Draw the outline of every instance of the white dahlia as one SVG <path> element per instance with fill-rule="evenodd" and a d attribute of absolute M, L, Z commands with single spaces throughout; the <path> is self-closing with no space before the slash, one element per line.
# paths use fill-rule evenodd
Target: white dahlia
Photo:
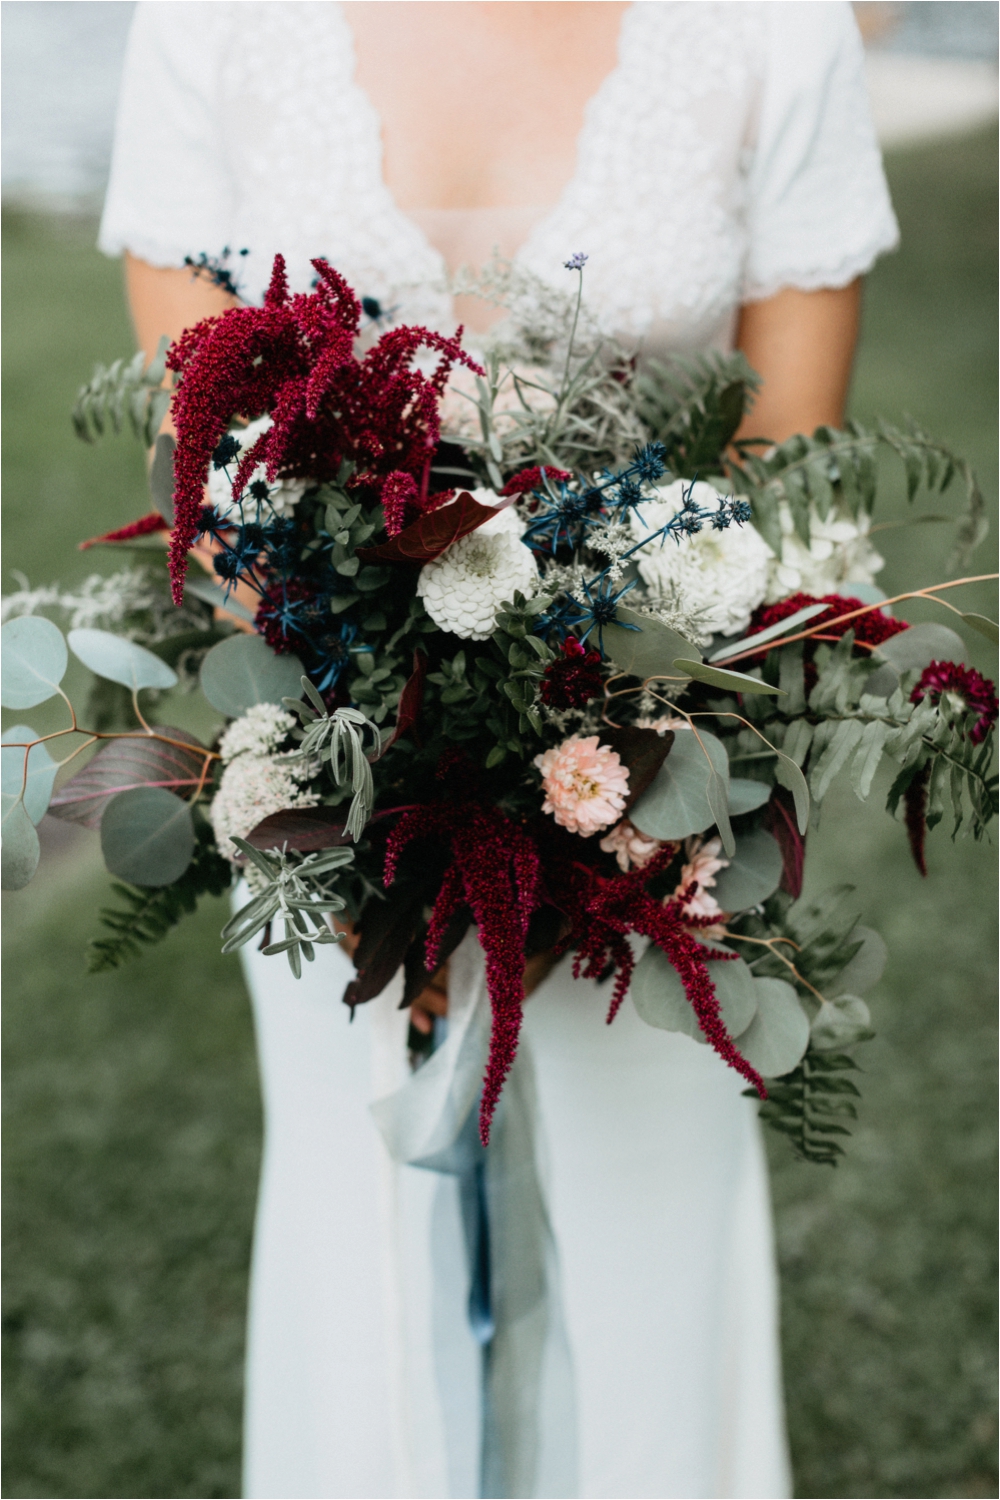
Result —
<path fill-rule="evenodd" d="M 263 416 L 242 429 L 234 429 L 230 434 L 240 446 L 240 455 L 228 465 L 229 472 L 210 466 L 207 486 L 209 499 L 219 517 L 240 520 L 240 507 L 232 500 L 232 482 L 242 453 L 253 445 L 272 425 L 271 416 Z M 267 483 L 265 466 L 261 464 L 254 471 L 244 490 L 242 502 L 243 515 L 249 520 L 256 515 L 257 503 L 248 493 L 250 484 L 260 480 L 268 484 L 268 505 L 275 515 L 282 517 L 291 515 L 306 489 L 311 487 L 311 481 L 296 479 L 279 479 L 272 483 Z"/>
<path fill-rule="evenodd" d="M 253 706 L 227 727 L 220 740 L 219 751 L 222 761 L 228 763 L 243 754 L 266 756 L 274 752 L 295 726 L 296 721 L 293 715 L 274 704 L 260 703 Z"/>
<path fill-rule="evenodd" d="M 235 864 L 243 864 L 243 858 L 229 841 L 233 836 L 243 838 L 263 819 L 287 808 L 316 806 L 319 796 L 306 785 L 310 770 L 305 763 L 290 754 L 264 756 L 243 753 L 235 757 L 225 769 L 210 808 L 210 816 L 219 851 Z"/>
<path fill-rule="evenodd" d="M 716 530 L 707 522 L 699 533 L 675 541 L 671 538 L 653 540 L 634 556 L 653 605 L 661 598 L 679 604 L 710 634 L 733 635 L 745 629 L 754 609 L 764 600 L 768 582 L 768 568 L 774 554 L 751 524 L 732 523 L 724 530 Z M 686 481 L 657 486 L 657 497 L 639 505 L 631 518 L 632 533 L 638 542 L 653 535 L 680 511 L 689 487 Z M 695 482 L 692 488 L 692 500 L 705 509 L 716 510 L 721 497 L 705 482 Z"/>
<path fill-rule="evenodd" d="M 464 639 L 485 640 L 493 633 L 499 606 L 511 600 L 516 590 L 530 596 L 538 580 L 537 564 L 531 551 L 521 540 L 524 525 L 513 506 L 507 506 L 469 535 L 452 544 L 441 556 L 423 565 L 416 590 L 433 622 L 441 629 Z M 492 490 L 479 489 L 471 493 L 482 504 L 496 506 L 500 499 Z"/>
<path fill-rule="evenodd" d="M 798 592 L 820 597 L 828 593 L 843 592 L 845 584 L 873 584 L 875 574 L 884 566 L 884 560 L 872 546 L 868 537 L 870 518 L 863 511 L 856 521 L 832 509 L 822 521 L 813 507 L 810 511 L 810 543 L 808 548 L 795 530 L 790 507 L 783 501 L 778 505 L 782 537 L 781 556 L 771 560 L 766 602 L 772 603 Z"/>

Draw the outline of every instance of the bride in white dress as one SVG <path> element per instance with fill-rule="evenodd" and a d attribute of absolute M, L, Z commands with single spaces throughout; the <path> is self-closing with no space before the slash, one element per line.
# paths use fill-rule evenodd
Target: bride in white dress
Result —
<path fill-rule="evenodd" d="M 411 1105 L 422 1071 L 411 1077 L 397 982 L 350 1019 L 339 998 L 352 971 L 345 952 L 323 949 L 298 983 L 281 960 L 244 953 L 261 1058 L 267 1134 L 253 1254 L 247 1372 L 244 1494 L 263 1497 L 477 1496 L 778 1497 L 791 1494 L 783 1426 L 776 1289 L 766 1172 L 753 1103 L 711 1049 L 645 1026 L 630 1005 L 606 1028 L 607 995 L 560 964 L 530 998 L 520 1050 L 485 1163 L 454 1129 L 413 1127 Z M 248 248 L 235 263 L 245 297 L 259 298 L 275 251 L 286 255 L 294 287 L 308 287 L 310 256 L 325 255 L 358 290 L 405 320 L 452 331 L 458 319 L 444 284 L 446 269 L 485 262 L 494 246 L 559 286 L 567 254 L 587 251 L 586 301 L 599 322 L 646 354 L 741 346 L 766 379 L 752 426 L 774 438 L 841 418 L 856 328 L 860 276 L 897 236 L 866 103 L 860 43 L 847 4 L 139 4 L 132 30 L 100 246 L 127 255 L 132 306 L 143 348 L 226 304 L 222 293 L 180 270 L 186 256 Z M 462 1071 L 476 1055 L 483 966 L 473 937 L 451 960 L 448 1058 Z"/>

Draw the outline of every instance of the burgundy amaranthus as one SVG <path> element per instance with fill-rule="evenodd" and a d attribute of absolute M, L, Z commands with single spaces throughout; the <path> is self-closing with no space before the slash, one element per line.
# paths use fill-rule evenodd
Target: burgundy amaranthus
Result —
<path fill-rule="evenodd" d="M 562 645 L 562 656 L 546 667 L 539 689 L 542 700 L 547 706 L 556 709 L 582 708 L 602 691 L 601 656 L 597 650 L 587 650 L 573 635 L 568 635 Z"/>
<path fill-rule="evenodd" d="M 764 630 L 810 605 L 823 603 L 829 608 L 793 630 L 819 628 L 817 634 L 805 640 L 804 680 L 807 693 L 815 685 L 817 674 L 813 659 L 817 641 L 837 641 L 849 630 L 854 630 L 855 644 L 861 647 L 875 647 L 908 628 L 907 622 L 891 618 L 876 608 L 841 624 L 832 624 L 841 616 L 866 607 L 862 601 L 853 597 L 829 594 L 820 598 L 797 592 L 772 605 L 759 606 L 751 618 L 750 631 Z M 762 660 L 771 646 L 762 649 L 757 658 L 747 658 L 747 665 L 753 660 Z"/>
<path fill-rule="evenodd" d="M 195 538 L 211 456 L 235 416 L 250 419 L 269 412 L 274 423 L 240 458 L 232 490 L 236 501 L 260 463 L 272 483 L 279 475 L 324 481 L 336 478 L 345 459 L 355 465 L 350 485 L 380 485 L 391 476 L 411 475 L 424 493 L 431 460 L 440 435 L 438 405 L 450 372 L 456 361 L 483 373 L 460 347 L 461 328 L 452 339 L 420 327 L 400 327 L 387 332 L 361 360 L 353 352 L 361 314 L 360 303 L 344 279 L 322 258 L 311 261 L 319 280 L 313 293 L 291 295 L 282 256 L 278 255 L 262 307 L 234 307 L 187 330 L 168 352 L 167 366 L 182 377 L 172 402 L 178 442 L 175 454 L 174 526 L 169 553 L 174 602 L 181 603 L 188 550 Z M 420 348 L 434 349 L 442 356 L 430 378 L 411 366 Z"/>
<path fill-rule="evenodd" d="M 463 904 L 470 907 L 485 957 L 487 985 L 492 1009 L 491 1041 L 480 1110 L 480 1137 L 488 1145 L 491 1119 L 517 1050 L 524 998 L 524 952 L 530 919 L 539 903 L 540 859 L 533 841 L 498 809 L 469 802 L 443 802 L 428 805 L 404 814 L 387 842 L 384 882 L 387 887 L 393 882 L 402 850 L 415 839 L 430 837 L 449 842 L 453 858 L 435 902 L 426 943 L 425 966 L 430 973 L 436 968 L 440 947 L 451 919 Z"/>
<path fill-rule="evenodd" d="M 532 466 L 519 471 L 508 480 L 500 491 L 501 496 L 507 497 L 528 493 L 542 487 L 545 477 L 555 483 L 571 480 L 572 476 L 570 471 L 544 466 Z"/>
<path fill-rule="evenodd" d="M 712 918 L 693 918 L 684 912 L 684 901 L 672 900 L 664 904 L 648 893 L 647 882 L 673 858 L 674 846 L 669 846 L 644 867 L 604 880 L 596 880 L 582 910 L 574 917 L 574 929 L 566 946 L 575 946 L 574 977 L 600 978 L 610 964 L 618 971 L 607 1018 L 609 1024 L 614 1020 L 628 990 L 635 962 L 627 937 L 630 931 L 646 937 L 660 948 L 678 974 L 705 1038 L 719 1055 L 755 1088 L 762 1100 L 768 1095 L 762 1078 L 737 1049 L 723 1022 L 715 989 L 706 967 L 706 959 L 732 959 L 734 955 L 701 946 L 692 934 L 693 927 L 711 925 Z"/>
<path fill-rule="evenodd" d="M 969 731 L 968 736 L 972 743 L 981 743 L 998 719 L 998 700 L 993 681 L 985 678 L 977 671 L 954 662 L 934 660 L 925 668 L 911 695 L 911 701 L 915 703 L 929 697 L 936 705 L 945 693 L 952 695 L 963 703 L 967 712 L 980 715 Z"/>

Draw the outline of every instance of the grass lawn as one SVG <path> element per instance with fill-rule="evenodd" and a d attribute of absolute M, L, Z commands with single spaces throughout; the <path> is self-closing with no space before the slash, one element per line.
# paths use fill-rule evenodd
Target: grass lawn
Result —
<path fill-rule="evenodd" d="M 237 1496 L 244 1300 L 260 1139 L 260 1115 L 250 1013 L 236 963 L 217 953 L 223 903 L 211 901 L 157 949 L 112 976 L 86 976 L 81 954 L 108 886 L 93 842 L 52 847 L 32 889 L 5 897 L 5 1440 L 5 1496 Z M 798 1496 L 994 1496 L 994 1043 L 995 861 L 992 849 L 931 835 L 927 882 L 910 866 L 901 827 L 860 807 L 846 786 L 830 795 L 807 863 L 809 888 L 850 880 L 868 919 L 889 941 L 891 963 L 872 999 L 879 1039 L 865 1050 L 861 1120 L 836 1173 L 796 1164 L 779 1138 L 770 1141 L 784 1296 L 785 1375 Z M 36 583 L 78 578 L 108 562 L 74 550 L 77 539 L 118 525 L 147 508 L 141 455 L 126 439 L 91 452 L 73 438 L 66 412 L 95 359 L 111 359 L 131 347 L 118 270 L 92 250 L 92 223 L 9 214 L 4 217 L 5 590 L 19 567 Z M 970 457 L 995 502 L 995 144 L 988 134 L 894 155 L 888 164 L 905 246 L 872 274 L 854 396 L 855 415 L 909 413 Z M 944 527 L 929 525 L 883 532 L 888 592 L 941 577 Z M 971 660 L 995 677 L 995 653 L 976 637 Z M 994 613 L 991 589 L 969 590 L 967 607 Z M 992 568 L 993 541 L 980 548 L 973 571 Z M 880 519 L 906 515 L 900 488 Z"/>

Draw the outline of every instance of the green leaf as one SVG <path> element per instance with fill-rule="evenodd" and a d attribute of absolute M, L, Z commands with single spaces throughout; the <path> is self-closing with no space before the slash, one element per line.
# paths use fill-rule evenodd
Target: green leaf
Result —
<path fill-rule="evenodd" d="M 728 868 L 718 873 L 713 894 L 725 912 L 739 912 L 763 902 L 777 889 L 781 879 L 783 865 L 780 847 L 770 833 L 760 829 L 737 839 L 735 851 Z"/>
<path fill-rule="evenodd" d="M 889 727 L 885 720 L 876 719 L 869 722 L 864 728 L 851 769 L 851 778 L 854 791 L 860 800 L 865 800 L 869 794 L 873 778 L 881 760 Z"/>
<path fill-rule="evenodd" d="M 865 728 L 858 719 L 848 719 L 838 723 L 827 745 L 810 770 L 810 790 L 817 801 L 822 801 L 833 780 L 861 741 Z"/>
<path fill-rule="evenodd" d="M 963 663 L 966 657 L 965 643 L 959 635 L 948 627 L 936 622 L 921 622 L 890 638 L 875 649 L 873 659 L 884 664 L 867 679 L 864 692 L 872 695 L 887 697 L 895 690 L 903 673 L 915 669 L 923 670 L 933 659 Z"/>
<path fill-rule="evenodd" d="M 153 462 L 150 470 L 149 481 L 151 495 L 155 508 L 172 529 L 174 522 L 173 497 L 174 479 L 173 466 L 176 443 L 175 438 L 170 433 L 160 433 L 156 440 Z"/>
<path fill-rule="evenodd" d="M 134 692 L 146 688 L 167 689 L 175 686 L 178 680 L 176 674 L 154 653 L 122 637 L 106 631 L 94 629 L 76 629 L 69 632 L 69 645 L 79 660 L 98 676 L 118 683 Z"/>
<path fill-rule="evenodd" d="M 135 886 L 156 887 L 171 885 L 183 875 L 191 860 L 195 845 L 195 833 L 190 808 L 178 797 L 163 788 L 141 787 L 118 793 L 106 806 L 101 823 L 101 844 L 105 865 L 111 873 Z"/>
<path fill-rule="evenodd" d="M 831 1000 L 824 1000 L 812 1022 L 810 1030 L 811 1047 L 820 1051 L 836 1050 L 874 1037 L 869 1009 L 864 1000 L 854 995 L 844 993 Z"/>
<path fill-rule="evenodd" d="M 725 644 L 708 659 L 710 663 L 724 662 L 728 658 L 751 648 L 755 648 L 770 641 L 796 632 L 796 628 L 825 610 L 828 606 L 821 602 L 807 606 L 775 624 L 738 641 Z"/>
<path fill-rule="evenodd" d="M 797 823 L 800 834 L 805 835 L 808 825 L 810 809 L 810 800 L 808 787 L 804 774 L 795 761 L 783 752 L 779 751 L 775 771 L 777 781 L 792 793 L 795 805 Z"/>
<path fill-rule="evenodd" d="M 253 623 L 254 615 L 231 592 L 227 593 L 224 589 L 207 577 L 202 578 L 188 578 L 185 582 L 185 594 L 189 594 L 202 602 L 226 611 L 231 615 L 248 623 Z"/>
<path fill-rule="evenodd" d="M 46 701 L 54 695 L 65 673 L 68 662 L 66 643 L 61 632 L 51 621 L 39 616 L 23 616 L 11 620 L 3 626 L 0 635 L 3 650 L 1 702 L 4 707 L 15 709 L 29 708 Z"/>
<path fill-rule="evenodd" d="M 21 796 L 25 759 L 27 754 L 27 775 L 23 796 L 25 808 L 32 823 L 36 825 L 40 822 L 48 807 L 58 766 L 43 743 L 34 744 L 29 751 L 16 748 L 10 742 L 29 742 L 37 738 L 35 731 L 28 726 L 16 725 L 4 732 L 1 743 L 5 748 L 0 751 L 0 768 L 2 772 L 2 794 L 6 804 L 8 798 L 15 802 Z"/>
<path fill-rule="evenodd" d="M 2 836 L 2 850 L 0 854 L 0 884 L 4 890 L 20 890 L 30 882 L 38 866 L 40 855 L 40 847 L 37 833 L 22 801 L 13 800 L 3 809 Z"/>
<path fill-rule="evenodd" d="M 751 693 L 786 696 L 784 690 L 764 682 L 760 678 L 733 670 L 728 670 L 685 658 L 677 658 L 673 664 L 675 669 L 699 681 L 737 693 Z"/>
<path fill-rule="evenodd" d="M 685 993 L 679 976 L 662 951 L 652 943 L 639 960 L 631 981 L 630 992 L 638 1014 L 648 1025 L 661 1029 L 680 1032 L 699 1042 L 705 1042 L 697 1017 Z M 706 960 L 706 968 L 715 988 L 723 1021 L 732 1037 L 739 1036 L 751 1023 L 756 1012 L 757 996 L 755 982 L 749 967 L 742 959 L 731 960 Z M 718 944 L 711 945 L 720 951 L 730 951 Z"/>
<path fill-rule="evenodd" d="M 827 995 L 831 999 L 845 993 L 864 994 L 880 979 L 888 958 L 888 952 L 885 942 L 877 932 L 861 925 L 856 925 L 851 931 L 846 940 L 848 944 L 862 944 L 838 975 L 824 987 Z"/>
<path fill-rule="evenodd" d="M 729 817 L 727 784 L 713 767 L 708 780 L 707 794 L 713 820 L 717 826 L 725 854 L 731 858 L 735 851 L 735 840 Z"/>
<path fill-rule="evenodd" d="M 108 741 L 82 769 L 61 786 L 49 807 L 53 815 L 95 830 L 100 827 L 105 808 L 112 798 L 121 792 L 152 784 L 168 790 L 186 788 L 192 793 L 202 779 L 206 756 L 205 748 L 194 736 L 173 727 L 165 727 L 160 731 L 181 744 L 169 744 L 143 734 L 127 735 Z"/>
<path fill-rule="evenodd" d="M 677 674 L 671 664 L 679 656 L 701 661 L 700 652 L 681 635 L 658 622 L 623 606 L 618 606 L 617 617 L 623 623 L 605 626 L 603 632 L 604 648 L 617 667 L 624 672 L 644 680 L 656 675 L 689 680 L 686 672 Z M 624 629 L 623 625 L 638 626 L 636 630 Z"/>
<path fill-rule="evenodd" d="M 991 619 L 983 615 L 973 612 L 962 613 L 962 619 L 972 628 L 996 644 L 1000 639 L 1000 627 Z"/>
<path fill-rule="evenodd" d="M 713 774 L 725 785 L 728 781 L 728 758 L 724 747 L 716 737 L 704 731 L 681 730 L 676 733 L 673 745 L 652 783 L 629 811 L 630 822 L 648 836 L 663 840 L 679 839 L 703 831 L 717 821 L 708 790 Z"/>
<path fill-rule="evenodd" d="M 731 817 L 741 816 L 762 806 L 769 800 L 772 788 L 770 784 L 748 778 L 731 778 L 728 790 L 729 813 Z"/>
<path fill-rule="evenodd" d="M 229 717 L 237 718 L 257 703 L 272 703 L 280 705 L 284 697 L 298 697 L 304 669 L 297 655 L 276 655 L 260 636 L 239 633 L 221 642 L 209 651 L 202 665 L 200 677 L 202 690 L 212 706 Z"/>
<path fill-rule="evenodd" d="M 757 1003 L 757 1013 L 747 1030 L 739 1037 L 738 1048 L 744 1058 L 766 1078 L 779 1077 L 792 1071 L 804 1056 L 809 1042 L 809 1022 L 793 987 L 783 980 L 764 978 L 754 980 Z"/>

